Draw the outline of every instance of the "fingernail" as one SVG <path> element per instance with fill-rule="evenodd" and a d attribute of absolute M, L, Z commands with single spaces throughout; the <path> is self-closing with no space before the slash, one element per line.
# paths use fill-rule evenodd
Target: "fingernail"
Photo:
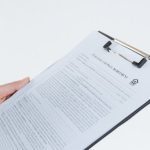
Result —
<path fill-rule="evenodd" d="M 29 82 L 30 80 L 30 78 L 28 77 L 24 78 L 21 80 L 24 81 Z"/>

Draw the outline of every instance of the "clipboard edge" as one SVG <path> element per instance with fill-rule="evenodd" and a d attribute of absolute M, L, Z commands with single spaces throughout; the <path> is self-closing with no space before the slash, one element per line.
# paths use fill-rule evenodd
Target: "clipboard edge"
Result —
<path fill-rule="evenodd" d="M 108 135 L 114 131 L 116 129 L 125 123 L 133 117 L 139 112 L 143 109 L 150 104 L 150 98 L 149 100 L 137 109 L 131 113 L 131 114 L 126 117 L 116 125 L 109 130 L 99 138 L 87 147 L 83 150 L 88 150 L 94 146 Z"/>

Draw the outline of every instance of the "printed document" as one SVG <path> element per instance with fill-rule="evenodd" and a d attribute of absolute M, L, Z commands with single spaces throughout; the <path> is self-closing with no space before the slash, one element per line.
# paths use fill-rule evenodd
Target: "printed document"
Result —
<path fill-rule="evenodd" d="M 95 141 L 102 136 L 129 115 L 145 103 L 147 102 L 150 97 L 149 87 L 150 83 L 149 75 L 150 71 L 150 65 L 149 60 L 141 69 L 137 68 L 127 61 L 119 56 L 112 53 L 109 53 L 103 49 L 103 45 L 108 42 L 108 38 L 97 32 L 93 32 L 66 56 L 48 68 L 29 83 L 26 87 L 22 89 L 0 106 L 0 149 L 3 150 L 82 150 L 86 148 Z M 113 42 L 112 49 L 126 51 L 126 48 L 123 47 Z"/>

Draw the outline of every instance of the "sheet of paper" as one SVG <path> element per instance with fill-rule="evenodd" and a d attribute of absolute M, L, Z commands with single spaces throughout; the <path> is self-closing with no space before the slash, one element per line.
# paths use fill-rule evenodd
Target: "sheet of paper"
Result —
<path fill-rule="evenodd" d="M 136 68 L 127 61 L 116 55 L 107 52 L 101 47 L 109 40 L 97 32 L 91 34 L 65 57 L 53 65 L 48 68 L 37 77 L 33 81 L 7 101 L 0 106 L 0 148 L 7 150 L 83 150 L 101 136 L 143 104 L 150 98 L 149 88 L 150 82 L 149 78 L 150 68 L 150 62 L 146 63 L 141 69 Z M 113 43 L 112 48 L 119 50 L 126 50 L 126 49 L 114 43 Z M 134 81 L 138 82 L 137 84 L 133 84 Z"/>

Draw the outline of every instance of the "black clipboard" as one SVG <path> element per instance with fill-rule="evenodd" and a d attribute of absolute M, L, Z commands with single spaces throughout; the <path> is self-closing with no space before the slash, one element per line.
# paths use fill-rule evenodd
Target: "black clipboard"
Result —
<path fill-rule="evenodd" d="M 150 55 L 134 47 L 129 45 L 130 44 L 126 44 L 126 43 L 112 37 L 100 31 L 97 31 L 101 34 L 105 36 L 109 39 L 107 43 L 102 47 L 109 52 L 111 49 L 108 47 L 113 43 L 110 41 L 114 41 L 130 50 L 131 50 L 137 54 L 142 56 L 143 57 L 140 62 L 131 61 L 127 58 L 123 56 L 120 56 L 123 58 L 132 63 L 135 67 L 139 68 L 143 67 L 143 65 L 148 61 L 146 60 L 150 60 Z M 101 136 L 87 147 L 83 150 L 88 150 L 94 146 L 104 138 L 120 126 L 126 122 L 130 119 L 140 111 L 144 108 L 150 104 L 150 98 L 149 100 L 137 109 L 134 111 L 129 115 L 122 120 L 116 125 L 114 126 L 104 134 Z"/>

